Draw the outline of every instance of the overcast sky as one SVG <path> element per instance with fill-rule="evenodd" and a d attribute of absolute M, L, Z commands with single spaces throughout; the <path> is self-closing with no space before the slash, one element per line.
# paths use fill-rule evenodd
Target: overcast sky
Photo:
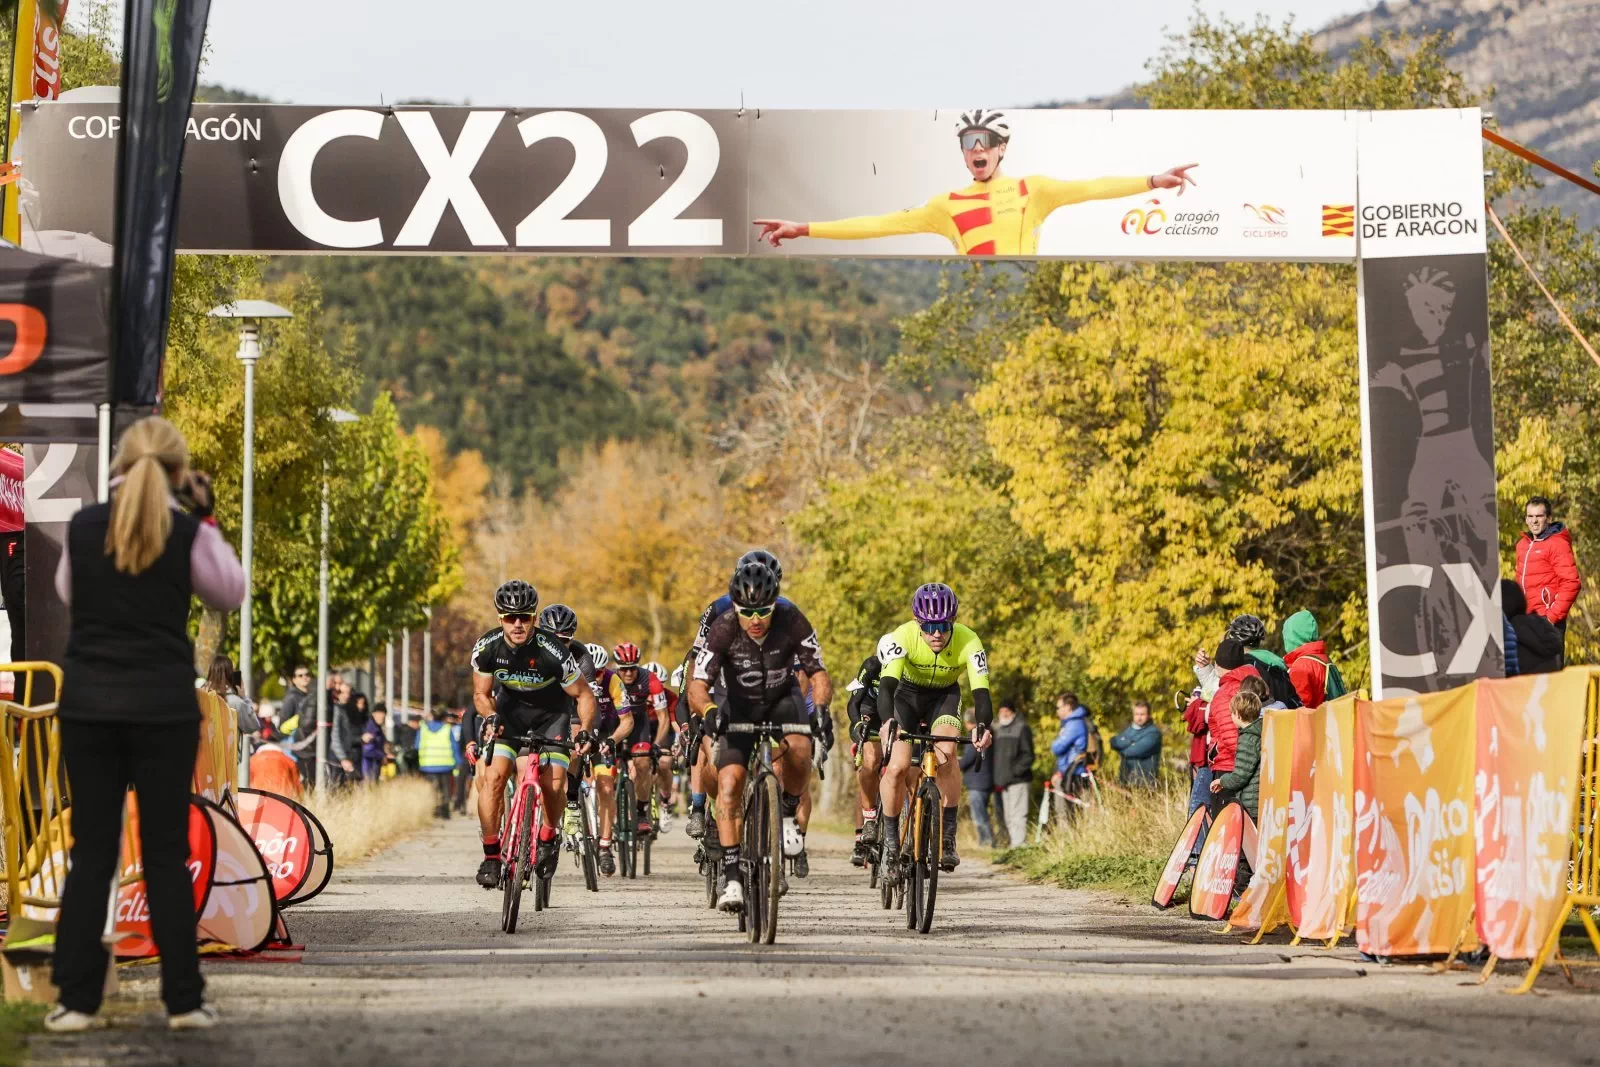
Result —
<path fill-rule="evenodd" d="M 719 107 L 740 104 L 777 108 L 914 108 L 930 106 L 1011 105 L 1113 93 L 1136 79 L 1162 44 L 1163 30 L 1186 24 L 1192 0 L 809 0 L 578 0 L 212 0 L 206 80 L 297 104 L 363 104 L 414 98 L 510 105 Z M 1360 0 L 1205 0 L 1205 10 L 1244 19 L 1260 12 L 1313 30 L 1336 16 L 1369 6 Z"/>

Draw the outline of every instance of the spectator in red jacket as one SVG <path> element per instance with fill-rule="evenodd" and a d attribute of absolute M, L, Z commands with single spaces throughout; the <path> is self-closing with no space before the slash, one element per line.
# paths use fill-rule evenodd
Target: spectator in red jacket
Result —
<path fill-rule="evenodd" d="M 1230 709 L 1232 699 L 1242 679 L 1249 676 L 1260 677 L 1260 673 L 1250 661 L 1243 643 L 1233 639 L 1224 639 L 1218 646 L 1214 660 L 1223 671 L 1216 694 L 1210 700 L 1207 713 L 1208 739 L 1208 764 L 1213 777 L 1233 770 L 1239 728 L 1233 721 Z"/>
<path fill-rule="evenodd" d="M 1325 641 L 1321 639 L 1318 623 L 1310 611 L 1302 610 L 1289 617 L 1283 625 L 1283 638 L 1290 679 L 1303 706 L 1307 708 L 1318 708 L 1327 698 L 1326 693 L 1329 662 Z"/>
<path fill-rule="evenodd" d="M 1536 495 L 1528 501 L 1525 510 L 1526 530 L 1518 542 L 1516 550 L 1516 578 L 1525 595 L 1529 614 L 1544 617 L 1558 629 L 1564 641 L 1567 617 L 1581 589 L 1581 581 L 1575 559 L 1570 532 L 1563 524 L 1553 520 L 1553 509 L 1548 498 Z"/>

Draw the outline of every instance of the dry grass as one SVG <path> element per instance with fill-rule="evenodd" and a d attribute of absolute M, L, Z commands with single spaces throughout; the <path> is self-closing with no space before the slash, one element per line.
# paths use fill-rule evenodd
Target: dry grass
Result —
<path fill-rule="evenodd" d="M 1169 786 L 1151 790 L 1126 791 L 1112 787 L 1101 789 L 1099 806 L 1085 812 L 1070 826 L 1055 825 L 1042 842 L 1001 854 L 998 861 L 1014 867 L 1031 880 L 1052 883 L 1068 888 L 1097 888 L 1131 892 L 1151 891 L 1184 824 L 1189 790 Z"/>
<path fill-rule="evenodd" d="M 417 775 L 387 779 L 371 786 L 360 785 L 348 789 L 307 793 L 305 803 L 323 824 L 333 844 L 336 862 L 342 865 L 360 861 L 408 836 L 432 825 L 436 795 L 432 786 Z"/>

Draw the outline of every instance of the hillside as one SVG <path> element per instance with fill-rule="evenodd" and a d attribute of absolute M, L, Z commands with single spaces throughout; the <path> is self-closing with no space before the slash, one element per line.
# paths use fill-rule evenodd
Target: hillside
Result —
<path fill-rule="evenodd" d="M 438 426 L 450 449 L 475 448 L 518 489 L 526 484 L 543 494 L 559 483 L 558 454 L 595 442 L 665 432 L 701 433 L 736 410 L 774 360 L 882 362 L 896 349 L 896 318 L 926 304 L 938 290 L 938 267 L 776 260 L 293 257 L 272 261 L 268 276 L 308 275 L 321 284 L 332 330 L 350 330 L 368 393 L 390 389 L 405 423 Z"/>
<path fill-rule="evenodd" d="M 1486 109 L 1495 115 L 1505 135 L 1584 175 L 1600 160 L 1600 0 L 1404 0 L 1395 3 L 1381 2 L 1368 11 L 1335 21 L 1315 34 L 1315 42 L 1339 62 L 1361 38 L 1393 32 L 1417 36 L 1445 31 L 1453 36 L 1445 53 L 1450 63 L 1479 92 L 1492 87 L 1496 93 Z M 1539 198 L 1577 214 L 1586 226 L 1600 226 L 1600 198 L 1552 177 Z M 1077 102 L 1042 105 L 1090 108 L 1129 108 L 1142 106 L 1131 87 L 1116 93 Z"/>

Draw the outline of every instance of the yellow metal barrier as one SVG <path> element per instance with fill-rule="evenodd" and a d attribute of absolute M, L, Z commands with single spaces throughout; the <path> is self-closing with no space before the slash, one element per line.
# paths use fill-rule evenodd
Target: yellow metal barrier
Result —
<path fill-rule="evenodd" d="M 1525 993 L 1531 990 L 1543 966 L 1554 958 L 1570 983 L 1573 979 L 1571 967 L 1600 965 L 1588 962 L 1576 964 L 1563 958 L 1560 951 L 1560 936 L 1570 916 L 1576 911 L 1594 949 L 1600 956 L 1600 929 L 1590 909 L 1600 908 L 1600 678 L 1590 678 L 1574 823 L 1567 899 L 1521 985 L 1514 992 Z"/>
<path fill-rule="evenodd" d="M 63 674 L 57 665 L 40 661 L 0 665 L 0 671 L 11 671 L 16 681 L 14 696 L 20 693 L 21 700 L 0 700 L 0 790 L 3 794 L 3 857 L 10 918 L 8 941 L 15 942 L 50 931 L 67 873 L 70 833 L 68 809 L 70 796 L 61 760 L 60 732 L 56 701 L 34 703 L 39 675 L 48 676 L 58 697 Z"/>

